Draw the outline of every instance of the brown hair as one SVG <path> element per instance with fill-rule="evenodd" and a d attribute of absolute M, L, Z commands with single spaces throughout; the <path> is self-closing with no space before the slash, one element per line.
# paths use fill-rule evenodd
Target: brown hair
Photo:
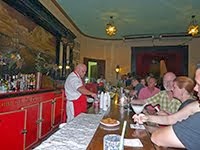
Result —
<path fill-rule="evenodd" d="M 194 81 L 190 78 L 186 76 L 178 76 L 180 77 L 176 77 L 174 81 L 178 84 L 177 85 L 180 89 L 185 88 L 185 89 L 188 93 L 192 93 L 195 85 Z"/>

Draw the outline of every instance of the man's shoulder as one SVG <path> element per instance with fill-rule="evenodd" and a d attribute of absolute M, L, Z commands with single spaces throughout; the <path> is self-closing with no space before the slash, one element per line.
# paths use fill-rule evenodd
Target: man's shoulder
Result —
<path fill-rule="evenodd" d="M 78 79 L 75 73 L 71 72 L 66 79 L 66 82 L 72 82 L 70 81 L 74 80 Z"/>
<path fill-rule="evenodd" d="M 175 98 L 172 98 L 171 102 L 174 103 L 180 104 L 181 106 L 182 102 L 181 101 Z"/>
<path fill-rule="evenodd" d="M 73 78 L 78 76 L 73 72 L 72 72 L 67 76 L 67 80 L 69 78 Z"/>
<path fill-rule="evenodd" d="M 162 98 L 160 97 L 167 97 L 167 93 L 164 89 L 163 91 L 159 91 L 158 93 L 148 99 Z"/>
<path fill-rule="evenodd" d="M 135 87 L 136 91 L 137 89 L 141 89 L 144 88 L 144 85 L 140 83 L 138 83 Z"/>
<path fill-rule="evenodd" d="M 139 83 L 135 86 L 138 87 L 144 87 L 144 85 L 140 83 Z"/>
<path fill-rule="evenodd" d="M 147 91 L 148 89 L 148 87 L 145 87 L 140 90 L 142 91 Z"/>
<path fill-rule="evenodd" d="M 158 93 L 160 94 L 164 94 L 162 95 L 167 94 L 167 91 L 166 90 L 162 90 Z"/>

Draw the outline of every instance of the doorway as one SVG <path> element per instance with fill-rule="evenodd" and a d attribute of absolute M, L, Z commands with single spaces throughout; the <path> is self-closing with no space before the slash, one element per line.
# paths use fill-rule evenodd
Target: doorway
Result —
<path fill-rule="evenodd" d="M 84 64 L 87 66 L 88 70 L 86 75 L 88 76 L 90 82 L 96 82 L 97 78 L 98 79 L 101 74 L 105 77 L 105 60 L 96 59 L 88 58 L 84 58 Z"/>
<path fill-rule="evenodd" d="M 97 62 L 89 61 L 88 64 L 87 68 L 88 66 L 88 77 L 90 82 L 95 82 L 98 77 L 98 76 L 97 72 L 98 74 L 97 67 Z"/>

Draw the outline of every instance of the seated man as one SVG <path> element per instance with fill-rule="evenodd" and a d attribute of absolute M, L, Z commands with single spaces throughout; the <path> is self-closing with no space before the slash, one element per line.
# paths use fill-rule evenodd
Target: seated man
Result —
<path fill-rule="evenodd" d="M 171 72 L 167 72 L 163 77 L 163 85 L 165 89 L 166 90 L 161 91 L 157 94 L 149 98 L 141 100 L 133 100 L 132 103 L 137 104 L 146 104 L 146 103 L 150 104 L 154 106 L 158 104 L 160 105 L 160 110 L 165 112 L 168 113 L 176 113 L 179 108 L 181 104 L 181 102 L 173 97 L 172 91 L 173 87 L 173 82 L 176 77 L 176 75 L 175 74 Z"/>

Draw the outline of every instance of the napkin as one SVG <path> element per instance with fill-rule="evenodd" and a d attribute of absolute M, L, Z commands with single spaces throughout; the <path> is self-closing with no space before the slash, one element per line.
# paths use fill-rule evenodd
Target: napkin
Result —
<path fill-rule="evenodd" d="M 136 124 L 130 124 L 130 128 L 135 129 L 145 129 L 144 125 L 138 124 L 140 125 Z"/>
<path fill-rule="evenodd" d="M 139 140 L 141 139 L 124 139 L 124 146 L 133 147 L 143 147 L 143 145 L 141 141 Z"/>

